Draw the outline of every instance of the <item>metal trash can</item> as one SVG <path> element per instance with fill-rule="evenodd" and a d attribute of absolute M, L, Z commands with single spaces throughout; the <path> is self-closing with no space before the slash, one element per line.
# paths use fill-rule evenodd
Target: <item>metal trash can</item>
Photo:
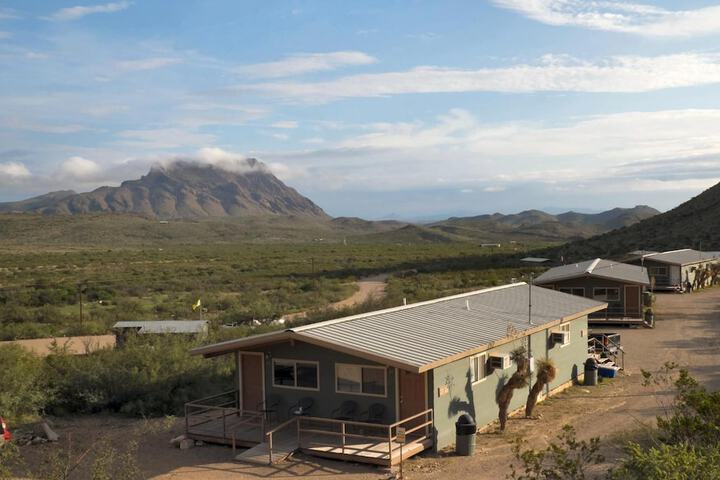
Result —
<path fill-rule="evenodd" d="M 654 321 L 655 323 L 654 316 L 654 312 L 651 310 L 653 309 L 649 309 L 645 311 L 645 324 L 650 327 L 654 329 Z"/>
<path fill-rule="evenodd" d="M 463 456 L 471 456 L 475 453 L 477 428 L 476 421 L 468 414 L 466 413 L 461 415 L 455 423 L 456 429 L 456 454 Z"/>
<path fill-rule="evenodd" d="M 599 367 L 597 362 L 595 358 L 591 357 L 585 361 L 584 366 L 584 386 L 596 386 L 598 383 L 598 371 Z"/>

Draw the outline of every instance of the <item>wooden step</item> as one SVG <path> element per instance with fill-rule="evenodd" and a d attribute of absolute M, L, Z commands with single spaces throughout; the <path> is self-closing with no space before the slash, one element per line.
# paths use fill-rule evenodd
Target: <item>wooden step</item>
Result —
<path fill-rule="evenodd" d="M 270 463 L 269 446 L 268 442 L 263 442 L 237 455 L 234 460 L 254 465 L 267 465 Z M 297 448 L 296 443 L 291 441 L 276 443 L 273 447 L 273 463 L 278 463 L 283 461 L 293 453 Z"/>

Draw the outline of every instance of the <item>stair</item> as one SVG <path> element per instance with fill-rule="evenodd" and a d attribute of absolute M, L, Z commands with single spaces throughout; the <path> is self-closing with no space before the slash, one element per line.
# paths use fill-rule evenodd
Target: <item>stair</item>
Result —
<path fill-rule="evenodd" d="M 266 466 L 270 464 L 269 449 L 269 443 L 263 442 L 237 455 L 234 460 L 253 465 L 259 465 Z M 297 450 L 297 444 L 295 440 L 287 438 L 273 444 L 273 463 L 279 463 L 286 459 Z"/>

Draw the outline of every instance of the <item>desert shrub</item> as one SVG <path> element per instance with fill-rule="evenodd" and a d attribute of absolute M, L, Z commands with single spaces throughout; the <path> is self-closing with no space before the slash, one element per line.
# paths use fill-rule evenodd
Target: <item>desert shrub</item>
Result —
<path fill-rule="evenodd" d="M 17 345 L 2 345 L 0 349 L 0 413 L 14 423 L 21 419 L 34 416 L 41 410 L 49 399 L 44 386 L 44 381 L 42 360 Z"/>
<path fill-rule="evenodd" d="M 622 465 L 617 471 L 613 472 L 613 478 L 627 480 L 642 480 L 646 479 L 663 480 L 687 480 L 691 479 L 720 480 L 720 451 L 716 448 L 701 448 L 686 443 L 674 444 L 661 444 L 648 448 L 644 448 L 635 443 L 630 443 L 626 448 L 627 456 Z"/>
<path fill-rule="evenodd" d="M 93 412 L 105 410 L 136 415 L 180 414 L 185 402 L 232 388 L 232 362 L 224 357 L 210 360 L 189 355 L 188 351 L 195 345 L 194 341 L 177 336 L 161 336 L 129 338 L 122 348 L 98 351 L 86 356 L 73 356 L 61 354 L 50 355 L 46 358 L 48 382 L 55 394 L 54 401 L 47 407 L 55 413 L 70 412 Z"/>
<path fill-rule="evenodd" d="M 594 438 L 588 441 L 578 441 L 573 426 L 565 425 L 555 442 L 550 442 L 549 446 L 542 450 L 528 449 L 523 449 L 524 442 L 520 440 L 515 441 L 512 449 L 516 460 L 520 465 L 520 471 L 516 470 L 516 464 L 511 465 L 511 474 L 507 477 L 514 480 L 582 480 L 587 478 L 588 467 L 603 462 L 605 458 L 599 453 L 600 443 L 599 438 Z"/>

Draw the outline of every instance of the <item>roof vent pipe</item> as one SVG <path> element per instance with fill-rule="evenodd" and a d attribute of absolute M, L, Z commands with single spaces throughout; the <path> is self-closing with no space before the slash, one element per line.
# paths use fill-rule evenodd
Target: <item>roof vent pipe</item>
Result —
<path fill-rule="evenodd" d="M 403 297 L 403 305 L 405 306 L 407 305 L 407 301 L 406 297 Z"/>
<path fill-rule="evenodd" d="M 469 299 L 466 299 L 466 310 L 470 311 L 470 308 Z"/>

